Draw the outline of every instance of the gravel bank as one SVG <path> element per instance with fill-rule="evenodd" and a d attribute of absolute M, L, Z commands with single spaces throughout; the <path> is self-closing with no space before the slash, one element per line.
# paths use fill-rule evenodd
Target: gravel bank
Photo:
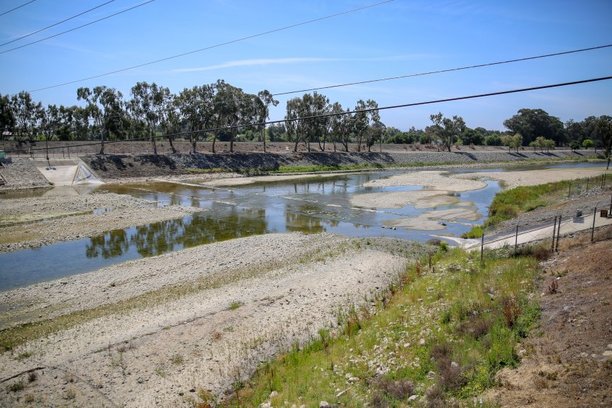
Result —
<path fill-rule="evenodd" d="M 39 197 L 0 199 L 0 252 L 8 252 L 24 248 L 37 247 L 55 242 L 99 235 L 107 231 L 182 217 L 200 209 L 188 207 L 171 206 L 159 209 L 156 203 L 124 195 L 109 193 L 97 193 L 86 195 L 80 195 L 72 188 L 54 189 Z"/>
<path fill-rule="evenodd" d="M 190 401 L 203 389 L 220 394 L 235 382 L 246 379 L 260 363 L 297 342 L 302 343 L 317 335 L 319 329 L 337 325 L 339 311 L 351 305 L 367 303 L 375 293 L 386 288 L 408 262 L 407 258 L 379 249 L 386 247 L 383 240 L 374 245 L 327 234 L 317 235 L 284 234 L 251 237 L 203 246 L 153 258 L 143 259 L 80 276 L 3 293 L 2 304 L 10 306 L 12 321 L 29 321 L 28 314 L 44 320 L 94 306 L 123 304 L 120 299 L 137 299 L 139 294 L 154 292 L 162 295 L 121 312 L 97 317 L 32 341 L 0 355 L 0 378 L 5 379 L 31 369 L 37 373 L 36 381 L 28 383 L 26 373 L 10 381 L 24 381 L 27 385 L 20 392 L 0 393 L 0 405 L 25 406 L 26 395 L 31 395 L 39 405 L 61 405 L 67 401 L 76 406 L 192 406 Z M 198 288 L 177 297 L 171 295 L 176 285 Z M 230 277 L 208 286 L 197 283 L 214 276 Z M 416 255 L 420 250 L 410 244 L 402 244 L 403 250 Z"/>

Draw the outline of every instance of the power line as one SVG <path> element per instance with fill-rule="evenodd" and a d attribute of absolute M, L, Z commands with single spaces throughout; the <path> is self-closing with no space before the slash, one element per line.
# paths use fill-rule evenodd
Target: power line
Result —
<path fill-rule="evenodd" d="M 609 76 L 559 83 L 507 90 L 463 96 L 446 98 L 433 100 L 409 103 L 357 110 L 353 110 L 334 113 L 326 113 L 296 118 L 268 121 L 239 125 L 210 128 L 194 131 L 181 132 L 169 134 L 171 136 L 183 135 L 187 134 L 212 132 L 224 130 L 244 128 L 250 126 L 257 126 L 282 123 L 313 119 L 318 118 L 340 116 L 352 114 L 359 112 L 366 112 L 395 109 L 426 105 L 474 99 L 495 96 L 518 93 L 555 88 L 598 82 L 612 79 L 612 75 Z"/>
<path fill-rule="evenodd" d="M 79 26 L 47 37 L 28 43 L 6 50 L 0 52 L 0 54 L 5 54 L 9 52 L 29 46 L 35 44 L 39 43 L 46 40 L 60 36 L 67 33 L 72 32 L 85 27 L 92 25 L 96 23 L 116 16 L 140 7 L 155 1 L 156 0 L 149 0 L 144 2 L 104 17 Z"/>
<path fill-rule="evenodd" d="M 604 45 L 546 54 L 493 62 L 452 68 L 425 72 L 388 77 L 367 80 L 344 83 L 319 87 L 275 93 L 272 95 L 279 96 L 300 93 L 351 86 L 401 79 L 445 73 L 465 70 L 513 63 L 559 56 L 591 51 L 612 47 L 612 43 Z"/>
<path fill-rule="evenodd" d="M 36 1 L 38 0 L 31 0 L 29 1 L 11 9 L 0 14 L 0 16 L 3 16 L 19 9 Z"/>
<path fill-rule="evenodd" d="M 64 23 L 78 17 L 97 9 L 115 1 L 116 0 L 110 0 L 105 2 L 87 10 L 73 16 L 67 18 L 58 22 L 40 29 L 30 33 L 14 39 L 1 44 L 0 45 L 1 46 L 7 45 L 12 43 L 23 39 L 39 33 L 48 29 Z"/>
<path fill-rule="evenodd" d="M 327 113 L 297 118 L 268 121 L 246 124 L 209 128 L 193 131 L 178 132 L 155 136 L 155 138 L 165 138 L 169 136 L 182 136 L 192 134 L 215 132 L 223 130 L 238 129 L 253 126 L 257 126 L 282 123 L 326 117 L 342 116 L 352 114 L 359 112 L 365 112 L 396 109 L 403 108 L 426 105 L 474 99 L 495 96 L 533 91 L 547 89 L 557 88 L 582 84 L 599 82 L 612 79 L 612 75 L 609 76 L 559 83 L 492 92 L 425 101 L 386 106 L 374 108 L 368 108 L 360 110 L 345 111 L 336 113 Z M 94 143 L 85 143 L 81 146 L 100 144 L 99 141 Z M 131 140 L 148 140 L 151 138 L 136 138 Z M 106 141 L 103 143 L 113 143 L 113 141 Z M 60 147 L 52 147 L 55 149 Z"/>
<path fill-rule="evenodd" d="M 329 19 L 375 7 L 392 2 L 392 0 L 383 1 L 352 9 L 325 16 L 312 19 L 289 25 L 254 34 L 238 38 L 224 42 L 185 52 L 139 64 L 99 74 L 53 85 L 28 91 L 32 93 L 64 86 L 89 80 L 96 79 L 131 70 L 190 55 L 251 39 L 291 29 L 297 27 Z"/>

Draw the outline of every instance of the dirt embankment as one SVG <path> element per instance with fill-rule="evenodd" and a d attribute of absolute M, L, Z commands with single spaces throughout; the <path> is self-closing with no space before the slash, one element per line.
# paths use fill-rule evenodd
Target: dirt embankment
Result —
<path fill-rule="evenodd" d="M 0 302 L 8 309 L 3 315 L 3 327 L 13 327 L 16 323 L 35 322 L 28 341 L 0 355 L 0 380 L 4 389 L 0 393 L 0 406 L 54 406 L 66 404 L 73 406 L 161 406 L 165 407 L 190 406 L 205 392 L 220 393 L 248 377 L 258 365 L 280 351 L 317 336 L 320 329 L 337 326 L 341 311 L 352 305 L 367 305 L 376 293 L 386 288 L 404 267 L 409 258 L 393 255 L 396 250 L 416 256 L 423 252 L 418 246 L 384 240 L 361 241 L 330 235 L 277 234 L 252 237 L 207 245 L 157 257 L 138 260 L 91 273 L 1 293 Z M 0 332 L 2 341 L 19 337 L 19 328 Z"/>
<path fill-rule="evenodd" d="M 612 273 L 610 237 L 612 231 L 608 228 L 608 240 L 590 244 L 590 233 L 563 242 L 560 253 L 544 263 L 544 273 L 539 284 L 542 314 L 539 328 L 521 346 L 519 354 L 525 355 L 518 369 L 503 369 L 497 376 L 498 386 L 487 393 L 486 398 L 504 407 L 534 406 L 539 407 L 574 408 L 608 407 L 612 405 Z"/>

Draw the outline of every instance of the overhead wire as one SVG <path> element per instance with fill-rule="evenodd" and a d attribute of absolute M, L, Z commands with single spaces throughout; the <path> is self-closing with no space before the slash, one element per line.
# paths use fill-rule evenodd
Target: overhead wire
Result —
<path fill-rule="evenodd" d="M 19 49 L 51 39 L 80 29 L 108 19 L 127 12 L 151 3 L 156 0 L 148 0 L 118 12 L 109 15 L 84 24 L 62 32 L 34 41 L 15 47 L 5 50 L 0 51 L 0 54 L 5 54 Z"/>
<path fill-rule="evenodd" d="M 251 123 L 202 129 L 200 130 L 169 133 L 154 137 L 159 139 L 162 138 L 220 131 L 244 128 L 250 127 L 299 121 L 327 117 L 341 116 L 353 114 L 360 112 L 366 112 L 396 109 L 435 104 L 474 99 L 503 95 L 527 92 L 546 89 L 550 89 L 604 81 L 612 79 L 612 75 L 599 77 L 573 81 L 535 86 L 477 94 L 424 101 L 408 103 L 356 110 L 349 110 L 341 112 L 327 113 L 295 118 L 283 119 Z M 151 138 L 135 138 L 130 140 L 134 141 L 139 140 L 148 140 Z M 82 146 L 101 144 L 100 142 L 82 144 Z M 121 142 L 119 141 L 105 141 L 105 143 Z"/>
<path fill-rule="evenodd" d="M 34 2 L 38 0 L 31 0 L 27 2 L 13 8 L 4 12 L 0 13 L 0 17 L 10 13 L 17 10 Z"/>
<path fill-rule="evenodd" d="M 506 90 L 455 97 L 408 103 L 355 110 L 349 110 L 341 112 L 326 113 L 295 118 L 274 120 L 254 123 L 219 127 L 202 129 L 197 131 L 179 132 L 171 135 L 177 135 L 212 132 L 224 130 L 236 129 L 251 126 L 258 126 L 299 121 L 327 117 L 341 116 L 353 114 L 360 112 L 366 112 L 395 109 L 426 105 L 473 99 L 525 92 L 570 86 L 582 84 L 598 82 L 612 79 L 612 75 L 608 76 L 574 81 L 543 85 Z"/>
<path fill-rule="evenodd" d="M 565 51 L 512 59 L 485 63 L 465 66 L 438 70 L 410 74 L 387 77 L 358 81 L 304 89 L 274 93 L 273 96 L 278 96 L 316 91 L 343 87 L 395 80 L 423 76 L 473 69 L 493 66 L 520 62 L 572 54 L 603 49 L 612 47 L 612 44 L 607 44 L 603 45 Z"/>
<path fill-rule="evenodd" d="M 64 86 L 89 80 L 96 79 L 151 65 L 202 52 L 243 41 L 260 37 L 305 25 L 357 12 L 393 2 L 394 0 L 383 1 L 340 12 L 280 27 L 254 34 L 234 39 L 220 43 L 177 54 L 170 56 L 118 69 L 95 75 L 44 87 L 27 91 L 32 93 Z"/>
<path fill-rule="evenodd" d="M 88 13 L 104 6 L 115 1 L 116 0 L 110 0 L 103 3 L 82 12 L 70 17 L 64 19 L 60 21 L 37 30 L 32 32 L 3 43 L 0 46 L 4 46 L 18 41 L 39 33 L 74 19 Z"/>

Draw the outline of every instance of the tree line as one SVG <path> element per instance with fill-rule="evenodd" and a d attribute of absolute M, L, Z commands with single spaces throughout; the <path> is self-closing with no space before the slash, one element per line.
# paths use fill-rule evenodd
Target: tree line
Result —
<path fill-rule="evenodd" d="M 333 150 L 349 151 L 349 144 L 356 144 L 358 151 L 371 149 L 378 142 L 434 145 L 449 151 L 456 145 L 475 145 L 504 146 L 518 150 L 524 146 L 542 149 L 549 149 L 558 146 L 603 148 L 609 157 L 612 141 L 612 117 L 605 115 L 597 117 L 591 116 L 579 122 L 571 120 L 565 123 L 541 109 L 522 109 L 503 123 L 508 131 L 487 130 L 481 127 L 469 128 L 461 116 L 446 117 L 441 113 L 430 115 L 431 125 L 422 129 L 411 128 L 407 131 L 385 126 L 381 120 L 377 102 L 371 99 L 358 101 L 353 108 L 345 108 L 338 102 L 331 103 L 326 96 L 315 92 L 287 100 L 285 120 L 266 126 L 270 108 L 279 104 L 267 89 L 252 95 L 222 80 L 213 83 L 184 89 L 177 94 L 155 83 L 139 82 L 133 86 L 127 99 L 119 90 L 104 86 L 78 88 L 76 94 L 79 105 L 44 105 L 33 100 L 29 93 L 24 91 L 14 95 L 0 95 L 0 127 L 3 139 L 25 143 L 40 140 L 94 140 L 100 142 L 100 154 L 104 154 L 104 142 L 110 140 L 150 140 L 153 153 L 157 154 L 156 140 L 163 136 L 168 140 L 171 150 L 176 153 L 173 142 L 177 137 L 190 140 L 190 153 L 197 153 L 197 141 L 211 141 L 213 154 L 218 140 L 229 142 L 233 153 L 235 140 L 260 141 L 266 151 L 266 140 L 294 142 L 294 152 L 302 142 L 309 150 L 313 147 L 326 151 L 326 144 L 333 144 Z"/>

